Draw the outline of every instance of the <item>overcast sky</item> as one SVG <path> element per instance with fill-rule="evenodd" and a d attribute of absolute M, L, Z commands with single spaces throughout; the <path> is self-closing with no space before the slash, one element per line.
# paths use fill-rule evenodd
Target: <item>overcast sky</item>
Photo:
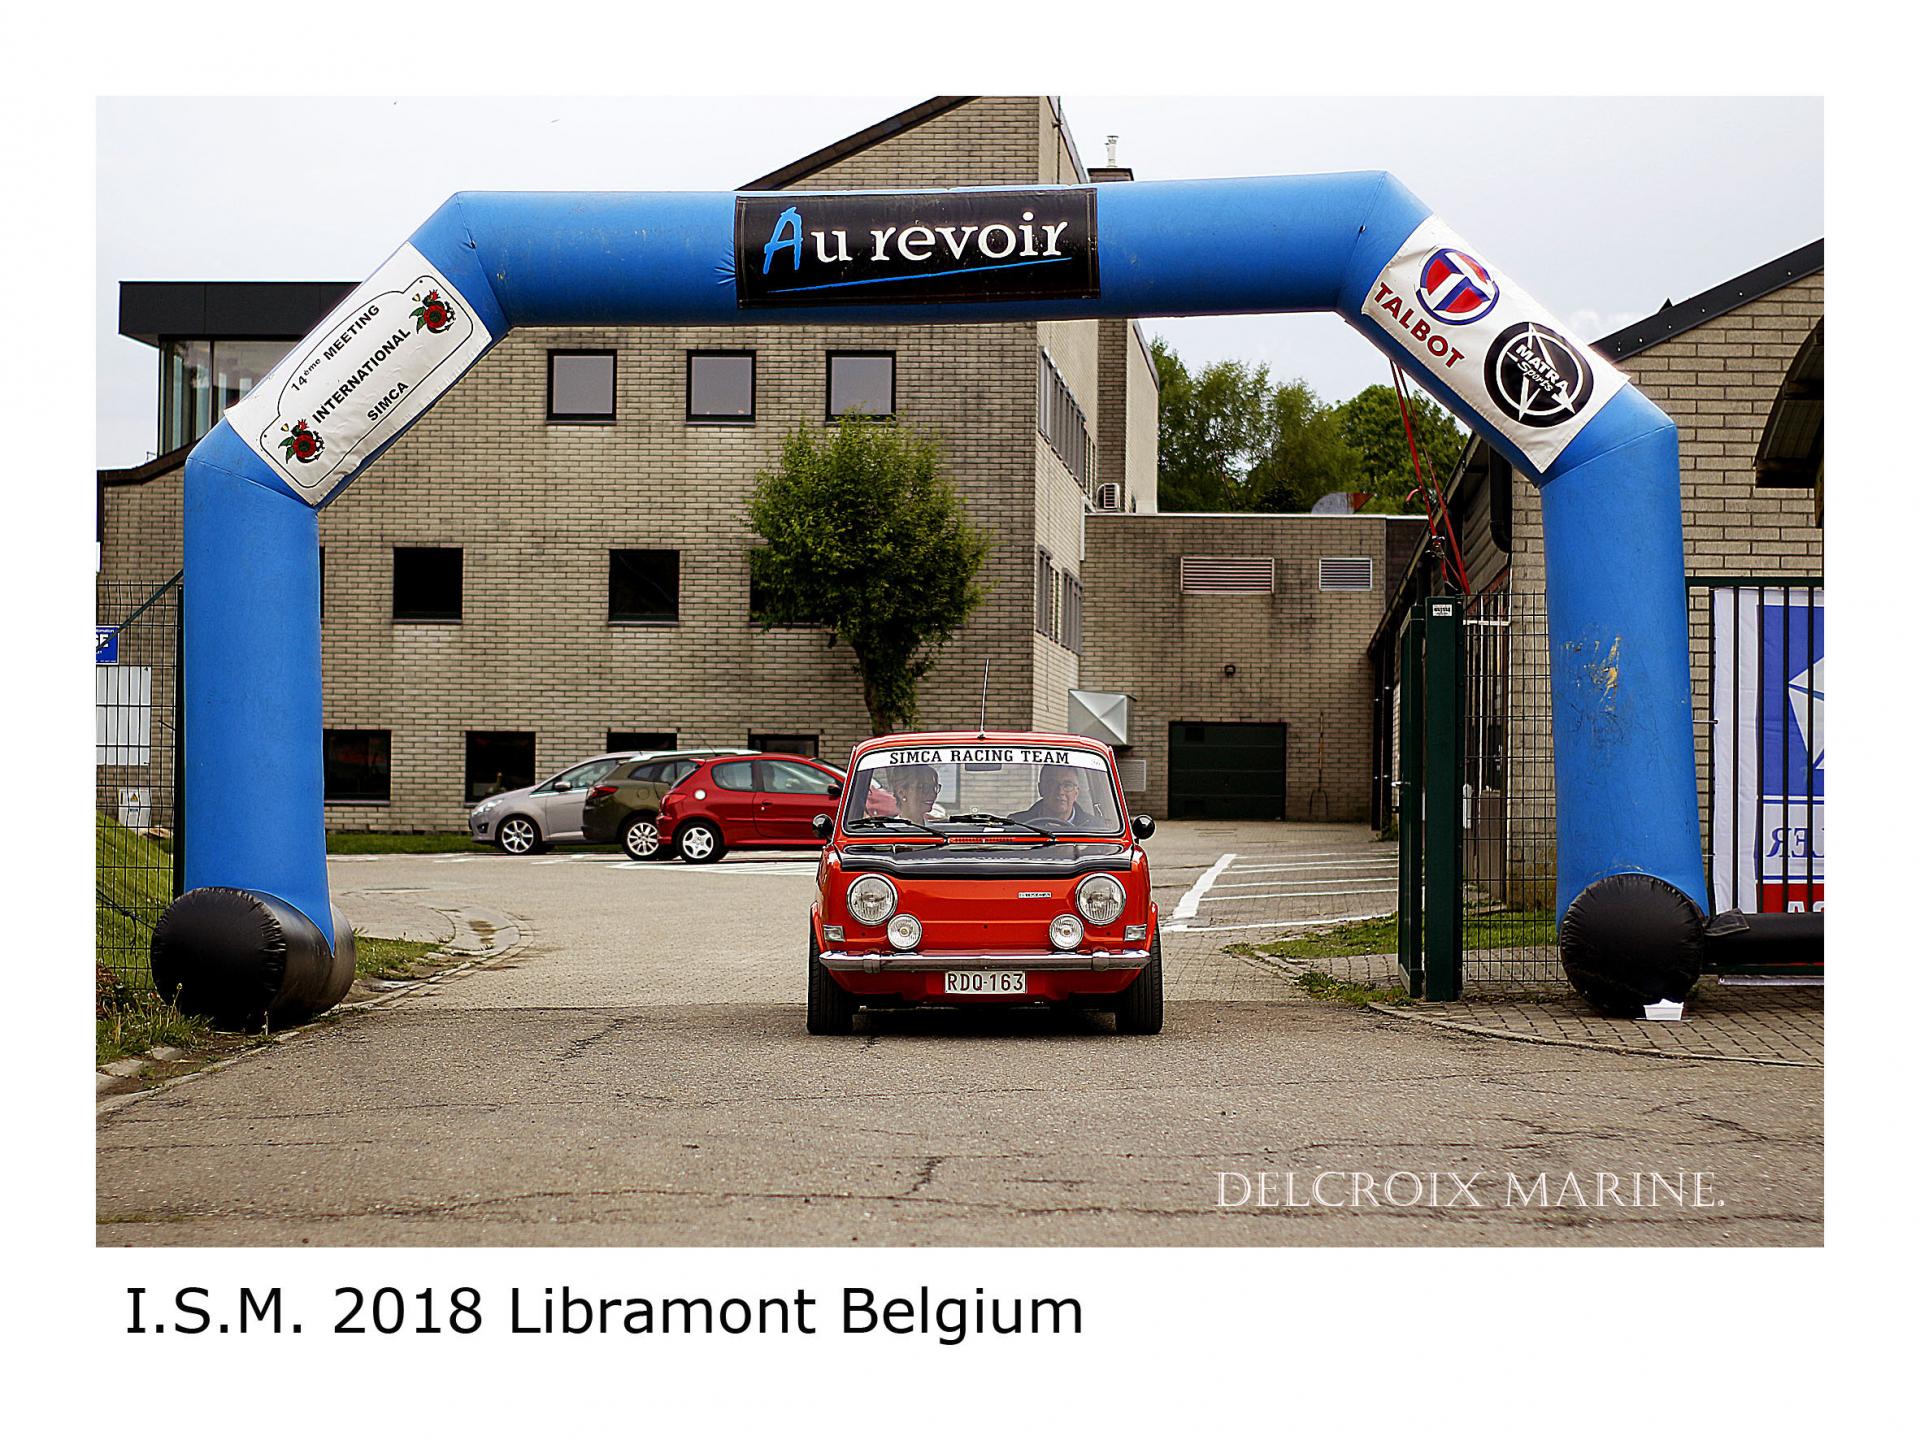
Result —
<path fill-rule="evenodd" d="M 117 467 L 144 461 L 155 447 L 157 366 L 153 349 L 117 335 L 119 280 L 360 280 L 451 192 L 462 189 L 730 189 L 923 99 L 920 94 L 875 98 L 590 100 L 102 100 L 98 117 L 98 464 Z M 1595 338 L 1823 235 L 1823 111 L 1819 99 L 1142 99 L 1067 95 L 1062 102 L 1085 164 L 1103 163 L 1106 135 L 1119 135 L 1119 157 L 1141 180 L 1388 169 L 1584 338 Z M 1387 376 L 1386 360 L 1332 316 L 1253 316 L 1146 321 L 1194 366 L 1222 357 L 1264 362 L 1336 401 Z"/>

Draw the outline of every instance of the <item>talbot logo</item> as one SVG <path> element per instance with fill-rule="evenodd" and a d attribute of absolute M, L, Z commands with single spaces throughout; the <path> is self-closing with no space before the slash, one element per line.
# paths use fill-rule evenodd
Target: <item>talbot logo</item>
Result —
<path fill-rule="evenodd" d="M 1037 899 L 1049 899 L 1053 898 L 1052 892 L 1036 891 L 1022 891 L 1017 898 L 1026 899 L 1032 898 Z"/>

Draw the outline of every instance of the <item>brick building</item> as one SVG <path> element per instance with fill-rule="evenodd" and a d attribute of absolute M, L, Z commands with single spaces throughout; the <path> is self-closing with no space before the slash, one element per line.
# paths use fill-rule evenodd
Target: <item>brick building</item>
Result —
<path fill-rule="evenodd" d="M 1822 494 L 1823 241 L 1816 241 L 1625 327 L 1594 344 L 1677 423 L 1702 825 L 1711 865 L 1718 804 L 1722 860 L 1732 798 L 1724 783 L 1715 800 L 1715 690 L 1728 684 L 1713 665 L 1716 604 L 1723 629 L 1731 591 L 1817 606 L 1824 569 Z M 1471 441 L 1448 484 L 1448 505 L 1475 596 L 1468 606 L 1467 782 L 1475 791 L 1469 867 L 1496 885 L 1499 900 L 1521 907 L 1551 902 L 1554 870 L 1553 748 L 1549 697 L 1544 558 L 1539 492 L 1480 440 Z M 1416 601 L 1439 590 L 1438 568 L 1424 551 L 1406 570 L 1371 642 L 1378 707 L 1376 755 L 1389 758 L 1398 638 Z M 1378 827 L 1391 820 L 1393 765 L 1376 765 L 1371 818 Z"/>
<path fill-rule="evenodd" d="M 1141 808 L 1173 818 L 1200 816 L 1356 821 L 1368 818 L 1372 681 L 1366 650 L 1393 585 L 1424 537 L 1425 519 L 1390 515 L 1136 514 L 1091 515 L 1082 570 L 1087 592 L 1086 644 L 1081 666 L 1083 688 L 1128 696 L 1123 780 Z"/>
<path fill-rule="evenodd" d="M 851 408 L 892 415 L 941 438 L 949 477 L 993 539 L 982 606 L 922 685 L 922 721 L 938 728 L 975 722 L 983 664 L 992 660 L 987 720 L 995 726 L 1064 729 L 1081 668 L 1084 526 L 1093 507 L 1152 511 L 1156 496 L 1157 388 L 1143 335 L 1132 321 L 1084 321 L 941 326 L 770 325 L 515 330 L 356 482 L 350 496 L 321 512 L 323 673 L 330 829 L 457 829 L 478 793 L 530 781 L 609 746 L 754 744 L 840 757 L 870 729 L 851 659 L 815 629 L 762 630 L 752 622 L 748 493 L 789 432 Z M 101 584 L 159 584 L 179 568 L 181 469 L 190 443 L 350 286 L 128 286 L 121 327 L 162 352 L 162 435 L 179 446 L 144 466 L 101 474 Z M 1046 97 L 937 97 L 741 187 L 760 190 L 1122 182 L 1130 172 L 1084 168 L 1056 101 Z"/>

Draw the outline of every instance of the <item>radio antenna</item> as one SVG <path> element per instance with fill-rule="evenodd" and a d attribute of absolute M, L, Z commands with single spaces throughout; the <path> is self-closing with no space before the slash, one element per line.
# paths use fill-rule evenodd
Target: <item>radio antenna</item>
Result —
<path fill-rule="evenodd" d="M 991 660 L 989 656 L 984 663 L 980 706 L 978 738 L 984 740 L 986 736 L 986 728 L 985 724 L 988 681 L 990 674 Z"/>

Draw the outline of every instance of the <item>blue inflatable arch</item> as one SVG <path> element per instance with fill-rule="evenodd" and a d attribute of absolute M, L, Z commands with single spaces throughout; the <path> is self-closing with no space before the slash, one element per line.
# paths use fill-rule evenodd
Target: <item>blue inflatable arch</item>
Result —
<path fill-rule="evenodd" d="M 351 934 L 330 904 L 324 845 L 317 513 L 513 326 L 870 322 L 927 323 L 1309 311 L 1335 311 L 1400 364 L 1540 487 L 1544 517 L 1557 785 L 1559 911 L 1568 970 L 1595 1001 L 1614 1008 L 1683 991 L 1696 978 L 1705 899 L 1695 777 L 1676 433 L 1673 422 L 1386 173 L 1089 186 L 881 192 L 456 194 L 192 451 L 185 468 L 185 892 L 162 920 L 153 947 L 156 979 L 208 1014 L 281 1019 L 334 1004 L 352 978 Z"/>

